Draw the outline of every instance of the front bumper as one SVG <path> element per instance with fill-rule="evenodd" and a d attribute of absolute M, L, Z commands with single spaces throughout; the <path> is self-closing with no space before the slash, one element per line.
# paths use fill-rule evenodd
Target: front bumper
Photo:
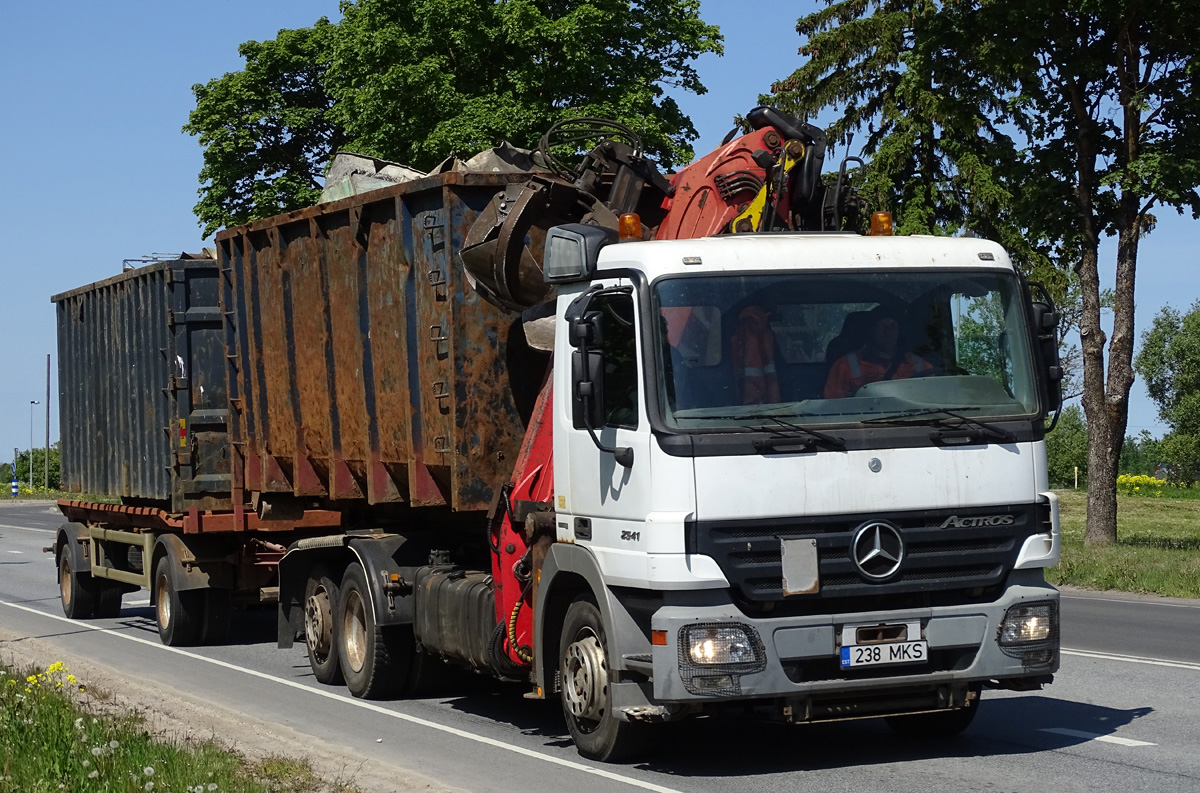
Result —
<path fill-rule="evenodd" d="M 660 703 L 695 704 L 738 700 L 785 699 L 794 703 L 879 701 L 879 712 L 955 706 L 955 699 L 970 685 L 993 681 L 1013 686 L 1048 680 L 1059 664 L 1057 620 L 1059 595 L 1056 589 L 1043 583 L 1010 585 L 996 602 L 982 604 L 780 618 L 749 618 L 732 604 L 660 608 L 652 617 L 652 630 L 666 632 L 667 645 L 653 647 L 653 699 Z M 841 669 L 840 640 L 843 625 L 900 624 L 920 623 L 921 638 L 928 643 L 928 659 L 922 663 Z M 740 625 L 753 630 L 763 657 L 760 663 L 714 668 L 693 664 L 681 644 L 682 629 L 698 623 Z M 1048 639 L 1036 645 L 1037 651 L 1024 653 L 999 645 L 998 634 L 1008 609 L 1019 604 L 1052 602 L 1056 623 Z M 890 696 L 897 700 L 894 706 L 884 704 Z M 918 700 L 926 704 L 900 704 Z"/>

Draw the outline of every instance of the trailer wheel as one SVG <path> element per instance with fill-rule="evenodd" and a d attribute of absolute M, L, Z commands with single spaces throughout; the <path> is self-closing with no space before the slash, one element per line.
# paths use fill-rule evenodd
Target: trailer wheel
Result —
<path fill-rule="evenodd" d="M 415 644 L 410 626 L 381 627 L 376 622 L 372 608 L 371 595 L 365 572 L 359 564 L 353 564 L 347 570 L 343 578 L 335 612 L 338 660 L 348 691 L 357 698 L 378 699 L 394 695 L 407 681 Z"/>
<path fill-rule="evenodd" d="M 647 750 L 648 725 L 618 720 L 611 710 L 610 672 L 607 661 L 608 648 L 602 617 L 596 604 L 586 594 L 573 601 L 566 612 L 560 644 L 559 665 L 561 676 L 561 704 L 568 729 L 580 755 L 586 758 L 603 762 L 616 762 L 631 759 L 636 752 Z"/>
<path fill-rule="evenodd" d="M 154 581 L 156 606 L 156 618 L 161 641 L 168 646 L 189 646 L 197 644 L 203 627 L 204 590 L 179 590 L 176 578 L 176 567 L 168 556 L 163 555 L 156 564 Z"/>
<path fill-rule="evenodd" d="M 318 566 L 313 568 L 306 583 L 304 603 L 304 624 L 305 640 L 309 661 L 315 679 L 322 684 L 339 685 L 344 681 L 339 667 L 338 636 L 334 618 L 339 589 L 323 567 Z"/>
<path fill-rule="evenodd" d="M 89 573 L 80 572 L 72 543 L 62 549 L 59 562 L 59 575 L 60 597 L 64 613 L 69 619 L 89 619 L 95 615 L 94 581 Z"/>
<path fill-rule="evenodd" d="M 890 729 L 899 736 L 917 740 L 950 738 L 958 735 L 967 729 L 973 720 L 979 708 L 981 687 L 977 686 L 972 688 L 973 696 L 966 707 L 954 710 L 886 717 L 885 720 Z"/>

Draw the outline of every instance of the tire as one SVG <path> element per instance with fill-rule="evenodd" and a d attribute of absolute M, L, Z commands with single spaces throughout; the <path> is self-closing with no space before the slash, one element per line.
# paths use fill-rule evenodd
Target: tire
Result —
<path fill-rule="evenodd" d="M 161 640 L 165 645 L 175 647 L 196 645 L 199 641 L 203 626 L 204 590 L 179 590 L 176 567 L 169 556 L 165 555 L 160 558 L 155 567 L 154 586 L 156 619 Z"/>
<path fill-rule="evenodd" d="M 323 567 L 313 567 L 306 584 L 304 602 L 304 637 L 310 665 L 315 679 L 320 683 L 330 685 L 340 685 L 343 681 L 339 663 L 338 641 L 339 633 L 335 628 L 336 621 L 334 617 L 339 596 L 339 587 L 329 576 Z"/>
<path fill-rule="evenodd" d="M 90 573 L 79 572 L 78 557 L 82 555 L 75 553 L 76 543 L 72 542 L 63 548 L 60 554 L 59 571 L 60 598 L 64 613 L 69 619 L 90 619 L 96 615 L 95 582 Z"/>
<path fill-rule="evenodd" d="M 561 678 L 561 703 L 566 724 L 579 754 L 588 759 L 603 762 L 617 762 L 630 760 L 651 750 L 651 741 L 655 735 L 650 725 L 619 720 L 612 714 L 610 682 L 612 678 L 607 661 L 608 649 L 605 629 L 599 609 L 589 597 L 583 596 L 572 602 L 565 615 L 559 650 L 559 667 Z"/>
<path fill-rule="evenodd" d="M 343 578 L 336 604 L 335 619 L 339 665 L 347 688 L 353 696 L 366 699 L 380 699 L 395 696 L 407 682 L 415 647 L 411 626 L 379 627 L 375 621 L 370 590 L 363 567 L 356 563 L 348 568 Z"/>
<path fill-rule="evenodd" d="M 972 687 L 973 698 L 966 707 L 954 710 L 886 717 L 885 720 L 890 729 L 899 736 L 908 739 L 920 740 L 952 738 L 964 732 L 972 722 L 979 708 L 981 687 Z"/>
<path fill-rule="evenodd" d="M 203 594 L 203 624 L 199 640 L 202 645 L 220 645 L 228 642 L 231 627 L 232 593 L 229 589 L 217 588 L 210 588 L 205 590 L 200 590 Z"/>

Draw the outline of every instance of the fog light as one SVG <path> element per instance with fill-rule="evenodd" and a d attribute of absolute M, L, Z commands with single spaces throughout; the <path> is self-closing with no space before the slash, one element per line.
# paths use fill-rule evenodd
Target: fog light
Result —
<path fill-rule="evenodd" d="M 700 691 L 716 691 L 730 689 L 734 687 L 734 681 L 732 675 L 702 676 L 697 675 L 690 680 L 693 688 Z"/>
<path fill-rule="evenodd" d="M 1009 646 L 1048 641 L 1057 636 L 1057 617 L 1055 604 L 1051 603 L 1020 604 L 1009 609 L 1001 625 L 998 639 L 1001 646 Z"/>
<path fill-rule="evenodd" d="M 722 665 L 754 665 L 762 661 L 762 654 L 744 627 L 733 625 L 694 625 L 683 628 L 682 646 L 687 648 L 688 658 L 692 664 L 705 666 Z"/>

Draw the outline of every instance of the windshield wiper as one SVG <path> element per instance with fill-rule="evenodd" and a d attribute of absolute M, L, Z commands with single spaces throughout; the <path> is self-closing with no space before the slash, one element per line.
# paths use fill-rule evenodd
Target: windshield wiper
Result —
<path fill-rule="evenodd" d="M 947 420 L 941 416 L 957 419 L 960 424 L 956 426 L 969 425 L 975 428 L 966 435 L 951 435 L 944 432 L 936 433 L 936 440 L 953 440 L 956 436 L 974 440 L 981 432 L 1007 443 L 1016 442 L 1016 436 L 1007 430 L 965 415 L 958 411 L 980 409 L 974 405 L 949 408 L 921 409 L 906 411 L 889 416 L 862 420 L 862 424 L 929 424 L 935 426 L 945 426 Z"/>
<path fill-rule="evenodd" d="M 763 413 L 750 413 L 752 414 L 703 416 L 695 418 L 727 420 L 768 420 L 776 423 L 780 427 L 745 425 L 739 425 L 740 428 L 753 431 L 763 431 L 771 433 L 773 437 L 754 441 L 755 450 L 784 452 L 792 450 L 784 447 L 787 442 L 795 442 L 797 433 L 805 437 L 802 445 L 802 450 L 810 449 L 814 446 L 820 445 L 830 449 L 841 450 L 847 446 L 842 438 L 815 430 L 801 425 L 786 421 L 775 415 Z"/>

